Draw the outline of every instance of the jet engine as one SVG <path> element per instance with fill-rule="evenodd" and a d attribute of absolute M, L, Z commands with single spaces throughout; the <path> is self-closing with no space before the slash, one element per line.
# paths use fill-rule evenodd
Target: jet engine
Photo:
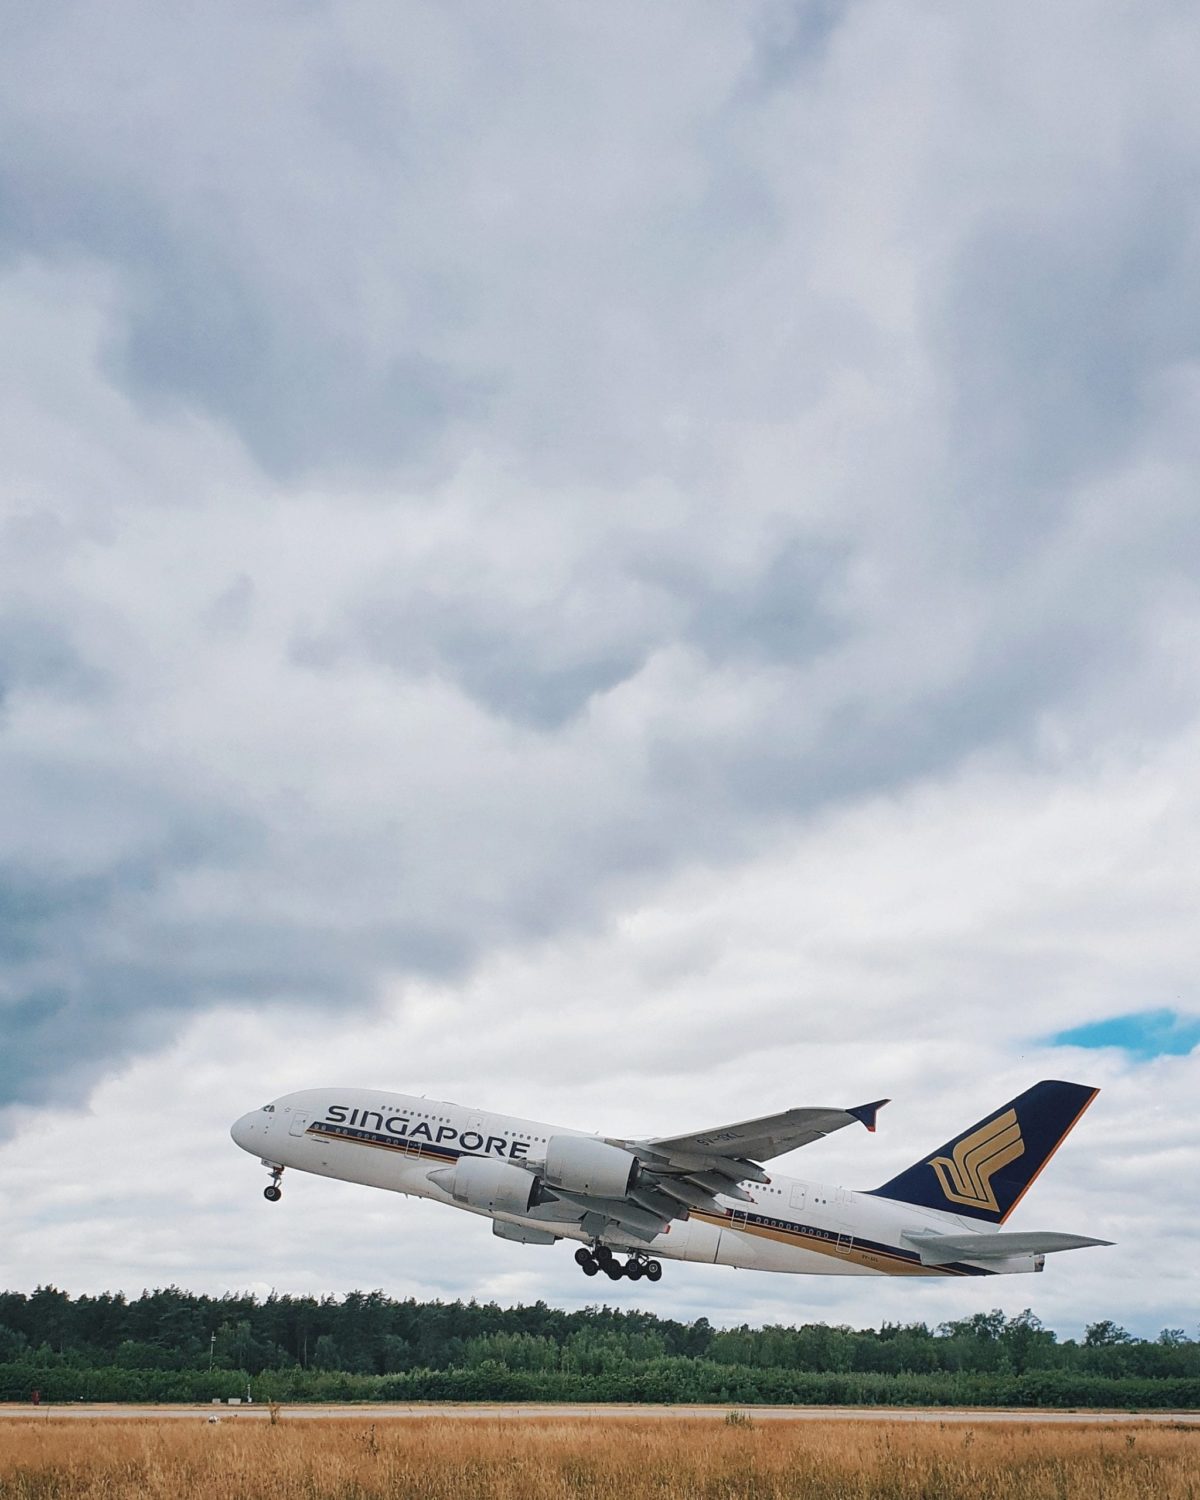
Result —
<path fill-rule="evenodd" d="M 635 1156 L 621 1148 L 592 1137 L 557 1135 L 548 1138 L 544 1172 L 550 1186 L 569 1192 L 605 1198 L 623 1198 L 636 1184 L 641 1173 L 640 1163 Z"/>
<path fill-rule="evenodd" d="M 430 1179 L 449 1192 L 456 1202 L 487 1212 L 499 1212 L 521 1216 L 553 1196 L 547 1193 L 541 1181 L 530 1172 L 503 1160 L 483 1157 L 461 1157 L 453 1167 L 429 1173 Z"/>

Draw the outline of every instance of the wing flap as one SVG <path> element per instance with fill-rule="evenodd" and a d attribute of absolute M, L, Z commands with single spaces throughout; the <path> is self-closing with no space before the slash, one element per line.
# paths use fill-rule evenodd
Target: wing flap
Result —
<path fill-rule="evenodd" d="M 608 1222 L 618 1224 L 625 1230 L 648 1240 L 663 1232 L 674 1217 L 684 1217 L 684 1212 L 676 1202 L 667 1202 L 661 1210 L 656 1206 L 649 1206 L 653 1201 L 649 1194 L 640 1194 L 622 1199 L 608 1199 L 586 1195 L 559 1191 L 558 1195 L 562 1202 L 576 1205 L 584 1217 L 601 1216 Z"/>

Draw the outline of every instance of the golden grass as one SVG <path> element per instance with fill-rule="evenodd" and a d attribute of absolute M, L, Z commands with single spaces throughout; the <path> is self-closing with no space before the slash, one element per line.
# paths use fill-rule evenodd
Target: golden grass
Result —
<path fill-rule="evenodd" d="M 876 1500 L 1134 1500 L 1200 1500 L 1200 1430 L 1126 1425 L 1059 1427 L 1014 1423 L 924 1425 L 871 1421 L 730 1424 L 704 1419 L 460 1419 L 289 1421 L 285 1414 L 277 1425 L 254 1419 L 132 1421 L 18 1419 L 0 1422 L 0 1498 L 7 1500 L 175 1500 L 198 1495 L 207 1500 L 454 1500 L 656 1500 L 685 1496 L 713 1500 Z"/>

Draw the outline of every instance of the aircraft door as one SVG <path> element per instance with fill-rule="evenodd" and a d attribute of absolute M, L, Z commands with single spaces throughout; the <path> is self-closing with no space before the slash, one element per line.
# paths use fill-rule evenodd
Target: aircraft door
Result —
<path fill-rule="evenodd" d="M 794 1210 L 802 1210 L 806 1207 L 807 1191 L 806 1184 L 797 1183 L 792 1185 L 790 1196 L 790 1207 Z"/>
<path fill-rule="evenodd" d="M 295 1136 L 303 1136 L 306 1131 L 308 1123 L 308 1116 L 305 1114 L 293 1113 L 290 1126 L 290 1135 Z"/>
<path fill-rule="evenodd" d="M 763 1247 L 767 1242 L 761 1240 L 748 1230 L 748 1210 L 744 1208 L 732 1209 L 721 1225 L 715 1260 L 720 1264 L 753 1268 L 759 1263 Z"/>
<path fill-rule="evenodd" d="M 835 1226 L 837 1234 L 835 1249 L 836 1253 L 842 1255 L 849 1254 L 853 1247 L 854 1237 L 851 1225 L 847 1222 L 850 1198 L 845 1189 L 838 1189 L 835 1195 L 834 1205 L 838 1221 Z"/>

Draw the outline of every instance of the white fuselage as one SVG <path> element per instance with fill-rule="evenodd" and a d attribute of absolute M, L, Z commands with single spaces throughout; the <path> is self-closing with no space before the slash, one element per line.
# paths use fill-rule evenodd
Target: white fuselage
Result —
<path fill-rule="evenodd" d="M 232 1132 L 235 1143 L 268 1164 L 425 1198 L 492 1218 L 502 1237 L 545 1243 L 547 1234 L 583 1242 L 591 1238 L 580 1225 L 578 1208 L 550 1201 L 520 1216 L 481 1210 L 456 1201 L 430 1174 L 468 1156 L 537 1161 L 551 1136 L 585 1136 L 582 1132 L 450 1103 L 374 1090 L 346 1088 L 309 1090 L 290 1094 L 237 1120 Z M 924 1265 L 904 1235 L 934 1229 L 946 1232 L 989 1232 L 971 1219 L 772 1172 L 769 1184 L 739 1183 L 752 1202 L 719 1196 L 715 1212 L 694 1209 L 648 1244 L 613 1231 L 603 1237 L 611 1246 L 645 1251 L 656 1257 L 779 1272 L 851 1275 L 983 1275 L 1040 1269 L 1040 1258 L 1028 1255 L 989 1260 L 986 1266 L 962 1260 L 951 1265 Z"/>

